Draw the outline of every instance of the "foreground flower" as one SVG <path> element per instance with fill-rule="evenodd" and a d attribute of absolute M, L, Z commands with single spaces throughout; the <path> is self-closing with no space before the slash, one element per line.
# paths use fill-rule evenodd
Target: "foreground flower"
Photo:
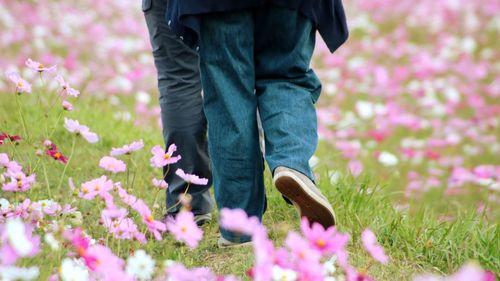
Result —
<path fill-rule="evenodd" d="M 363 231 L 362 236 L 362 240 L 364 248 L 368 251 L 373 258 L 383 264 L 387 264 L 389 260 L 389 258 L 385 255 L 384 250 L 379 244 L 378 246 L 377 240 L 375 235 L 371 230 L 367 229 Z"/>
<path fill-rule="evenodd" d="M 238 233 L 249 235 L 253 235 L 255 231 L 259 229 L 261 225 L 259 221 L 256 217 L 251 217 L 249 218 L 245 211 L 241 209 L 231 209 L 223 208 L 220 213 L 220 225 L 225 229 Z"/>
<path fill-rule="evenodd" d="M 191 184 L 200 185 L 207 185 L 208 183 L 208 179 L 204 178 L 200 178 L 199 176 L 193 174 L 189 174 L 185 173 L 182 169 L 177 169 L 176 171 L 176 175 L 177 175 L 183 179 L 185 181 Z"/>
<path fill-rule="evenodd" d="M 158 145 L 152 148 L 151 152 L 153 156 L 150 160 L 152 166 L 159 168 L 161 168 L 167 165 L 176 163 L 177 162 L 181 159 L 181 155 L 175 156 L 173 156 L 173 154 L 177 149 L 176 145 L 172 143 L 169 147 L 167 152 L 164 151 L 162 147 Z"/>
<path fill-rule="evenodd" d="M 349 235 L 341 234 L 337 232 L 335 227 L 331 227 L 325 230 L 322 225 L 314 222 L 311 228 L 308 221 L 304 216 L 301 221 L 301 228 L 302 232 L 309 242 L 312 247 L 318 251 L 323 254 L 335 254 L 341 256 L 341 252 L 345 253 L 345 248 L 347 245 L 349 239 Z"/>
<path fill-rule="evenodd" d="M 195 249 L 202 238 L 203 234 L 202 230 L 197 226 L 194 220 L 194 216 L 192 212 L 183 211 L 176 215 L 175 219 L 170 219 L 167 223 L 167 228 L 174 236 L 177 240 L 185 242 L 191 249 Z"/>
<path fill-rule="evenodd" d="M 126 171 L 126 164 L 122 161 L 112 157 L 106 156 L 100 160 L 99 166 L 107 171 L 115 173 L 122 172 Z"/>
<path fill-rule="evenodd" d="M 461 267 L 458 271 L 450 276 L 446 277 L 442 277 L 435 275 L 427 274 L 415 277 L 412 281 L 495 281 L 496 279 L 494 274 L 490 272 L 484 270 L 475 263 L 467 263 Z"/>
<path fill-rule="evenodd" d="M 297 280 L 297 274 L 295 271 L 288 269 L 284 269 L 280 267 L 275 265 L 274 267 L 273 265 L 272 271 L 273 281 L 293 281 Z"/>
<path fill-rule="evenodd" d="M 89 271 L 81 260 L 65 258 L 62 263 L 61 265 L 60 272 L 60 276 L 62 281 L 85 281 L 89 280 Z"/>
<path fill-rule="evenodd" d="M 23 223 L 18 217 L 14 219 L 8 219 L 5 224 L 0 225 L 0 264 L 9 265 L 15 264 L 18 259 L 24 257 L 31 257 L 36 255 L 39 251 L 40 240 L 38 236 L 33 236 L 31 228 Z"/>
<path fill-rule="evenodd" d="M 91 132 L 90 130 L 87 126 L 81 125 L 78 121 L 66 118 L 65 117 L 64 127 L 70 132 L 80 135 L 84 138 L 90 143 L 96 143 L 99 139 L 96 133 Z"/>
<path fill-rule="evenodd" d="M 137 250 L 132 256 L 128 258 L 126 268 L 126 273 L 140 280 L 150 280 L 154 272 L 155 266 L 155 261 L 143 250 Z"/>
<path fill-rule="evenodd" d="M 0 266 L 0 280 L 35 280 L 39 275 L 39 268 L 37 267 L 24 268 L 20 267 L 12 266 Z"/>
<path fill-rule="evenodd" d="M 55 79 L 61 86 L 64 94 L 71 95 L 69 96 L 77 97 L 80 93 L 80 92 L 70 87 L 69 83 L 65 81 L 63 77 L 59 75 L 55 77 Z"/>
<path fill-rule="evenodd" d="M 10 73 L 8 73 L 7 76 L 16 86 L 16 93 L 20 94 L 23 93 L 31 93 L 32 89 L 32 88 L 31 84 L 30 84 L 19 76 L 19 74 L 12 72 Z"/>
<path fill-rule="evenodd" d="M 40 73 L 45 72 L 53 72 L 55 71 L 57 67 L 56 65 L 49 67 L 47 67 L 40 63 L 32 60 L 30 59 L 28 59 L 25 64 L 26 64 L 27 67 L 36 71 Z"/>

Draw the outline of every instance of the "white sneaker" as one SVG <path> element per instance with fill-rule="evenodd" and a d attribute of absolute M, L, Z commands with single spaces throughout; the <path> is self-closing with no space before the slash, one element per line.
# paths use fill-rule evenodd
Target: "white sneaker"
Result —
<path fill-rule="evenodd" d="M 336 224 L 335 214 L 332 207 L 327 199 L 310 179 L 303 174 L 295 170 L 281 166 L 275 169 L 273 179 L 273 183 L 281 194 L 290 200 L 297 209 L 299 213 L 300 217 L 306 217 L 310 223 L 316 222 L 322 225 L 325 229 Z"/>
<path fill-rule="evenodd" d="M 218 247 L 220 248 L 239 247 L 252 246 L 252 241 L 244 242 L 240 243 L 236 242 L 232 242 L 220 236 L 218 240 Z"/>

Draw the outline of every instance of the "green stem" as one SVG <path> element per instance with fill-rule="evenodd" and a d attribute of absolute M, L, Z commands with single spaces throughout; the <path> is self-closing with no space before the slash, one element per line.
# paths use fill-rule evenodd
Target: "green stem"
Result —
<path fill-rule="evenodd" d="M 18 94 L 16 94 L 16 102 L 18 110 L 18 111 L 21 121 L 23 128 L 24 133 L 27 140 L 31 143 L 26 124 L 24 117 L 22 113 L 21 107 L 19 101 Z"/>
<path fill-rule="evenodd" d="M 70 156 L 69 155 L 68 161 L 65 166 L 58 185 L 57 190 L 61 190 L 60 189 L 62 185 L 63 180 L 66 173 L 67 168 L 69 165 L 73 157 L 74 152 L 76 143 L 76 139 L 77 137 L 76 134 L 73 138 L 72 146 Z"/>
<path fill-rule="evenodd" d="M 50 186 L 48 178 L 48 176 L 45 164 L 42 161 L 42 165 L 43 169 L 46 182 L 46 186 L 48 195 L 51 200 L 52 198 L 52 196 L 50 190 Z"/>
<path fill-rule="evenodd" d="M 181 200 L 179 199 L 177 203 L 169 208 L 167 209 L 166 213 L 167 213 L 171 210 L 175 208 L 180 204 L 181 204 Z M 190 185 L 189 181 L 185 191 L 182 195 L 183 196 L 185 196 L 188 192 Z"/>

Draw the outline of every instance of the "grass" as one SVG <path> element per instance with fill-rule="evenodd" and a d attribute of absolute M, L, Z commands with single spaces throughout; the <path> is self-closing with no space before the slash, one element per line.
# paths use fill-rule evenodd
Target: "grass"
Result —
<path fill-rule="evenodd" d="M 449 274 L 470 259 L 477 260 L 484 268 L 500 273 L 500 231 L 496 219 L 488 219 L 467 204 L 448 206 L 447 215 L 452 208 L 453 219 L 442 220 L 443 197 L 436 192 L 409 202 L 409 207 L 399 210 L 394 207 L 400 197 L 401 189 L 393 179 L 365 174 L 358 178 L 345 176 L 332 185 L 328 177 L 329 164 L 336 156 L 329 144 L 321 143 L 318 152 L 322 160 L 316 171 L 319 176 L 319 186 L 332 203 L 337 213 L 340 230 L 351 234 L 349 248 L 350 258 L 359 269 L 365 270 L 379 280 L 410 280 L 414 274 L 425 272 Z M 64 129 L 57 113 L 44 112 L 43 108 L 48 107 L 49 103 L 40 105 L 35 97 L 18 96 L 29 134 L 34 137 L 15 146 L 8 144 L 0 146 L 0 152 L 6 152 L 24 166 L 36 171 L 38 184 L 31 190 L 17 198 L 28 197 L 34 201 L 48 198 L 48 189 L 55 200 L 61 203 L 70 203 L 83 213 L 83 229 L 95 238 L 106 237 L 105 229 L 99 225 L 100 203 L 83 201 L 74 196 L 68 186 L 67 178 L 72 177 L 76 185 L 102 175 L 103 171 L 98 168 L 100 157 L 109 154 L 110 149 L 143 138 L 146 148 L 127 161 L 130 167 L 136 166 L 130 173 L 113 176 L 114 181 L 120 181 L 132 189 L 131 193 L 143 199 L 151 206 L 155 196 L 150 181 L 152 177 L 161 177 L 161 172 L 149 166 L 149 150 L 152 146 L 163 143 L 160 130 L 154 126 L 144 125 L 136 126 L 130 121 L 117 120 L 112 117 L 114 112 L 131 108 L 131 98 L 121 97 L 121 105 L 110 105 L 105 98 L 91 97 L 82 97 L 75 103 L 75 111 L 65 114 L 70 118 L 78 120 L 100 135 L 99 144 L 91 145 L 77 138 L 76 148 L 60 188 L 57 189 L 64 166 L 47 157 L 34 156 L 35 147 L 40 148 L 45 136 L 52 135 L 50 139 L 69 157 L 73 136 Z M 217 221 L 204 226 L 205 238 L 196 250 L 191 250 L 175 242 L 170 236 L 159 242 L 151 240 L 143 248 L 158 261 L 166 259 L 178 260 L 189 266 L 207 266 L 221 274 L 233 274 L 246 280 L 245 273 L 253 264 L 253 254 L 247 249 L 218 249 L 216 245 L 218 229 Z M 269 208 L 263 219 L 276 245 L 281 245 L 290 230 L 298 230 L 298 219 L 294 209 L 285 204 L 280 195 L 272 186 L 270 175 L 266 171 L 266 184 Z M 23 128 L 16 109 L 15 95 L 3 93 L 0 97 L 0 130 L 13 134 L 23 135 Z M 386 266 L 375 264 L 361 246 L 360 236 L 365 227 L 373 230 L 391 258 L 390 264 Z M 46 246 L 37 258 L 22 260 L 22 265 L 41 265 L 41 279 L 47 279 L 66 252 L 62 250 L 55 256 Z M 114 252 L 125 258 L 141 245 L 135 242 L 121 242 L 111 239 L 107 242 Z M 154 211 L 157 218 L 163 213 L 164 207 L 160 204 Z M 1 192 L 1 196 L 15 202 L 14 195 Z M 159 202 L 164 202 L 164 194 L 160 194 Z M 53 256 L 49 264 L 45 261 L 48 256 Z"/>

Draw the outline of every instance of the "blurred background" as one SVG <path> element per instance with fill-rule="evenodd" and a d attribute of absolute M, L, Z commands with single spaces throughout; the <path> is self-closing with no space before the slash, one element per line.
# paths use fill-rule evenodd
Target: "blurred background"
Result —
<path fill-rule="evenodd" d="M 396 208 L 408 209 L 414 200 L 439 212 L 442 220 L 450 220 L 463 208 L 473 208 L 489 221 L 498 222 L 498 205 L 500 201 L 500 34 L 500 1 L 496 0 L 370 0 L 345 0 L 351 34 L 349 41 L 334 54 L 330 54 L 319 38 L 313 65 L 323 83 L 323 91 L 318 106 L 319 133 L 322 141 L 317 154 L 310 164 L 324 170 L 332 183 L 347 175 L 357 178 L 371 178 L 389 191 Z M 2 72 L 17 71 L 26 79 L 34 80 L 36 74 L 23 66 L 28 57 L 49 65 L 58 64 L 58 72 L 82 93 L 82 97 L 91 96 L 111 105 L 116 121 L 138 125 L 144 128 L 159 128 L 159 110 L 155 71 L 147 32 L 139 1 L 108 0 L 38 1 L 0 0 L 0 67 Z M 11 94 L 13 90 L 6 79 L 0 79 L 0 94 Z"/>

